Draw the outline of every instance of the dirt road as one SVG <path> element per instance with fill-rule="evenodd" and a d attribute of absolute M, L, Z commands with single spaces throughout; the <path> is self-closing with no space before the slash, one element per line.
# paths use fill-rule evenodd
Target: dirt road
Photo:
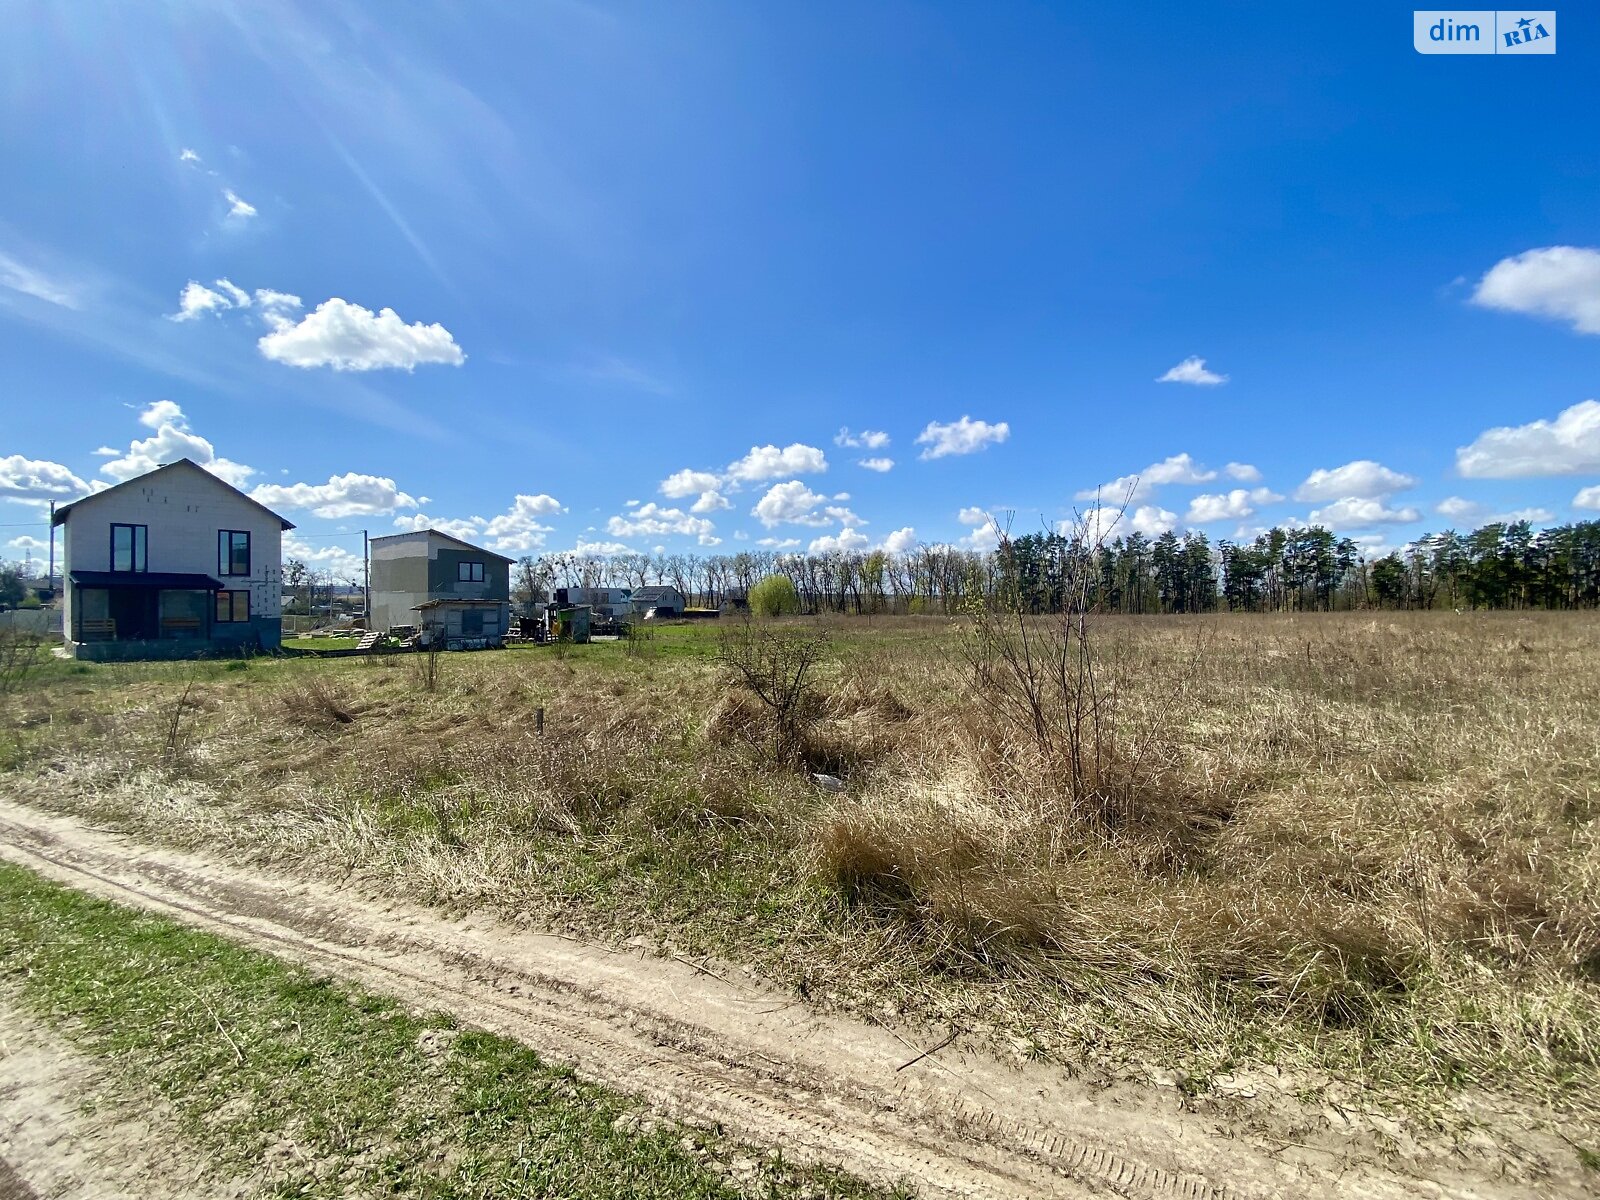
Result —
<path fill-rule="evenodd" d="M 925 1055 L 939 1035 L 922 1038 L 813 1011 L 792 997 L 774 993 L 732 969 L 615 950 L 475 917 L 460 921 L 328 884 L 163 849 L 0 799 L 0 856 L 95 895 L 166 915 L 278 956 L 518 1040 L 595 1081 L 641 1098 L 667 1116 L 727 1131 L 802 1161 L 823 1161 L 881 1183 L 911 1182 L 922 1196 L 1065 1197 L 1116 1195 L 1132 1197 L 1401 1196 L 1497 1197 L 1530 1195 L 1529 1182 L 1509 1182 L 1464 1159 L 1385 1159 L 1349 1131 L 1287 1129 L 1270 1113 L 1234 1119 L 1186 1112 L 1176 1088 L 1080 1085 L 1056 1067 L 1005 1065 L 954 1042 Z M 1534 1192 L 1564 1195 L 1563 1181 L 1547 1181 Z"/>

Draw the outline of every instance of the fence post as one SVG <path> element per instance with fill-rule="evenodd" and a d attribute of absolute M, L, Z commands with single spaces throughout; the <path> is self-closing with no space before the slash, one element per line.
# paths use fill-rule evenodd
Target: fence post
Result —
<path fill-rule="evenodd" d="M 542 736 L 544 731 L 545 715 L 545 710 L 543 706 L 538 706 L 535 711 L 535 729 L 536 735 Z"/>

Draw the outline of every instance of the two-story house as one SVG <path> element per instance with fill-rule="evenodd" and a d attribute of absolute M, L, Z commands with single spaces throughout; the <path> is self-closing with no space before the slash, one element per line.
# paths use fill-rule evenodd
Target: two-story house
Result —
<path fill-rule="evenodd" d="M 370 540 L 371 629 L 386 631 L 402 626 L 420 627 L 430 640 L 441 640 L 447 646 L 502 645 L 510 619 L 510 570 L 513 560 L 434 529 L 378 537 Z"/>
<path fill-rule="evenodd" d="M 281 638 L 281 537 L 292 524 L 189 459 L 182 459 L 59 508 L 53 522 L 63 530 L 63 638 L 68 651 L 78 658 L 102 661 L 186 657 L 277 649 Z"/>

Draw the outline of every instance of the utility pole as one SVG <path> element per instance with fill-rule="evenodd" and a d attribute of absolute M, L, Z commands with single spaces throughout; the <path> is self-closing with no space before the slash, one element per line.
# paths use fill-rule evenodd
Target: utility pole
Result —
<path fill-rule="evenodd" d="M 55 518 L 56 501 L 50 500 L 50 547 L 47 583 L 51 591 L 53 602 L 59 603 L 55 581 Z"/>
<path fill-rule="evenodd" d="M 370 569 L 369 536 L 368 532 L 365 528 L 363 532 L 364 600 L 364 627 L 370 633 L 373 627 L 372 620 L 370 585 Z"/>

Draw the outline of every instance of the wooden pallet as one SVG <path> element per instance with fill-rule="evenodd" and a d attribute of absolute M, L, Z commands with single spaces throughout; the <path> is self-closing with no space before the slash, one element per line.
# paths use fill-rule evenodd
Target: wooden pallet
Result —
<path fill-rule="evenodd" d="M 359 651 L 371 651 L 377 647 L 379 643 L 383 641 L 385 635 L 377 631 L 368 631 L 361 637 L 356 648 Z"/>

